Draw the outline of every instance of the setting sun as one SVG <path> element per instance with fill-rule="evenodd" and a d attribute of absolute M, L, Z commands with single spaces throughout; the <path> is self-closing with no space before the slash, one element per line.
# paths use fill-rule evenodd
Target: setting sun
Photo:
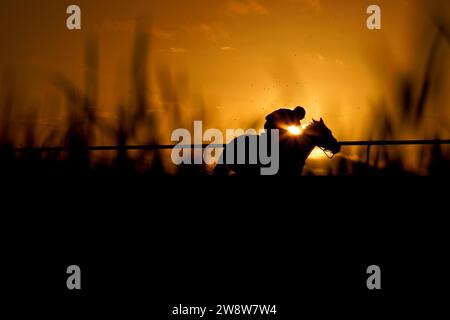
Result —
<path fill-rule="evenodd" d="M 300 135 L 302 132 L 303 131 L 301 127 L 295 126 L 289 126 L 291 127 L 287 127 L 289 128 L 287 129 L 290 134 L 295 135 Z"/>

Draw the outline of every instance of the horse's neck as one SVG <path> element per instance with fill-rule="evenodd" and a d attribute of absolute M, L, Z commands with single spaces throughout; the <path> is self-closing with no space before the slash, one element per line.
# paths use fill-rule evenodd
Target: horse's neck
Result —
<path fill-rule="evenodd" d="M 302 141 L 301 140 L 301 145 L 303 152 L 305 162 L 306 160 L 310 155 L 314 149 L 315 149 L 316 145 L 313 140 L 310 136 L 304 135 Z"/>

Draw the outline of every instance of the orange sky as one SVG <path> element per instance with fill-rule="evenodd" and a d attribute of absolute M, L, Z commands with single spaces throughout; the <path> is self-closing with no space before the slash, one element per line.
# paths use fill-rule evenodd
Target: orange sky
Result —
<path fill-rule="evenodd" d="M 117 105 L 126 99 L 129 87 L 129 67 L 132 54 L 136 20 L 147 23 L 152 32 L 152 62 L 149 73 L 165 64 L 175 78 L 184 76 L 188 81 L 177 87 L 184 108 L 196 108 L 195 104 L 202 100 L 208 111 L 208 126 L 221 128 L 248 127 L 256 124 L 261 125 L 266 114 L 276 107 L 303 105 L 307 110 L 307 118 L 322 116 L 339 139 L 368 139 L 370 134 L 367 129 L 376 119 L 378 105 L 384 104 L 395 110 L 395 84 L 399 74 L 410 74 L 420 85 L 420 78 L 435 29 L 436 13 L 447 23 L 449 10 L 448 1 L 391 0 L 377 1 L 355 0 L 193 0 L 187 1 L 163 0 L 78 0 L 74 1 L 32 0 L 1 0 L 0 5 L 1 70 L 15 70 L 20 86 L 26 87 L 26 93 L 19 98 L 23 112 L 36 105 L 40 107 L 39 115 L 42 121 L 58 120 L 59 110 L 46 110 L 51 103 L 59 102 L 57 93 L 48 86 L 48 73 L 59 72 L 83 88 L 85 39 L 93 35 L 98 36 L 100 52 L 100 92 L 98 109 L 105 118 L 114 118 Z M 441 86 L 433 90 L 433 103 L 440 106 L 433 109 L 430 121 L 439 120 L 439 133 L 449 136 L 448 92 L 450 91 L 448 43 L 439 56 Z M 77 3 L 82 9 L 82 31 L 68 31 L 65 26 L 66 6 Z M 383 30 L 370 32 L 366 27 L 366 6 L 376 3 L 381 6 Z M 419 132 L 415 130 L 404 134 L 412 138 L 423 138 L 428 131 Z"/>

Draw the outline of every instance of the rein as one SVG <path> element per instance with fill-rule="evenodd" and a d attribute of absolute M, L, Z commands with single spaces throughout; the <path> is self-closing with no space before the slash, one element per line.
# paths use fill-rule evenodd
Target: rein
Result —
<path fill-rule="evenodd" d="M 329 156 L 327 152 L 328 150 L 325 148 L 319 147 L 319 149 L 321 149 L 328 159 L 333 159 L 335 155 L 333 152 L 331 156 Z"/>

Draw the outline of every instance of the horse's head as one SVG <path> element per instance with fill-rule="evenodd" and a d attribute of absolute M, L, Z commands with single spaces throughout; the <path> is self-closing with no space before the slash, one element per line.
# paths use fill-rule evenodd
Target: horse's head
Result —
<path fill-rule="evenodd" d="M 321 117 L 320 121 L 313 120 L 312 123 L 307 126 L 304 131 L 303 134 L 308 136 L 315 145 L 319 147 L 330 151 L 334 154 L 340 152 L 341 147 L 337 140 L 332 134 L 331 130 L 326 126 L 322 118 Z"/>

